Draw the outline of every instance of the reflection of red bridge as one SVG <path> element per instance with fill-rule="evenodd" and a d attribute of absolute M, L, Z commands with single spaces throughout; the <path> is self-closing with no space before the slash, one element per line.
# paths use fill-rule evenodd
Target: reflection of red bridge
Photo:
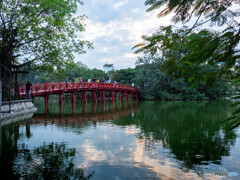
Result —
<path fill-rule="evenodd" d="M 90 121 L 95 122 L 102 122 L 106 120 L 116 120 L 122 117 L 128 116 L 130 115 L 138 109 L 138 106 L 126 109 L 122 109 L 121 107 L 116 111 L 113 110 L 113 105 L 111 110 L 107 112 L 104 112 L 104 106 L 102 112 L 96 113 L 96 107 L 91 114 L 88 114 L 85 112 L 84 111 L 82 115 L 40 115 L 34 115 L 33 119 L 31 120 L 31 124 L 43 124 L 48 125 L 48 124 L 67 125 L 80 125 L 85 124 L 85 123 Z"/>
<path fill-rule="evenodd" d="M 87 101 L 86 93 L 90 91 L 91 93 L 91 101 L 92 101 L 94 97 L 95 102 L 97 102 L 97 97 L 96 92 L 100 91 L 100 97 L 101 101 L 105 101 L 105 91 L 108 92 L 107 100 L 109 100 L 110 95 L 112 99 L 112 101 L 116 100 L 116 95 L 118 92 L 119 96 L 119 100 L 122 101 L 122 94 L 126 95 L 125 96 L 125 100 L 127 101 L 129 93 L 131 96 L 131 101 L 133 101 L 134 95 L 136 96 L 136 100 L 138 100 L 138 96 L 140 92 L 137 88 L 127 85 L 108 83 L 95 83 L 93 82 L 89 83 L 83 82 L 82 84 L 78 83 L 49 83 L 33 85 L 31 87 L 31 97 L 40 96 L 44 96 L 45 98 L 45 103 L 47 106 L 48 102 L 48 98 L 50 94 L 59 94 L 59 103 L 62 104 L 62 95 L 65 93 L 71 93 L 72 95 L 72 102 L 75 103 L 75 93 L 78 92 L 82 92 L 82 96 L 81 101 L 85 100 L 86 103 Z M 25 87 L 20 87 L 19 90 L 20 97 L 23 98 L 26 96 L 26 91 Z M 115 96 L 114 94 L 115 91 Z"/>

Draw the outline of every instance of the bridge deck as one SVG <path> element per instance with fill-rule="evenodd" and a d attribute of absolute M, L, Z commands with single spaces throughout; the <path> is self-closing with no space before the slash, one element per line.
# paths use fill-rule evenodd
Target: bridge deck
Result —
<path fill-rule="evenodd" d="M 76 101 L 74 96 L 76 92 L 83 92 L 82 96 L 82 100 L 84 98 L 86 102 L 86 92 L 90 91 L 94 97 L 94 98 L 96 102 L 96 92 L 99 91 L 101 92 L 101 97 L 104 96 L 103 99 L 105 102 L 105 97 L 104 92 L 107 91 L 109 92 L 108 98 L 108 100 L 111 92 L 111 96 L 114 100 L 113 92 L 117 93 L 118 91 L 120 100 L 121 100 L 122 92 L 123 94 L 124 92 L 126 101 L 127 99 L 128 94 L 131 94 L 132 101 L 133 99 L 133 95 L 136 95 L 136 99 L 138 98 L 138 94 L 141 93 L 139 89 L 132 86 L 123 84 L 103 83 L 89 82 L 91 83 L 82 82 L 84 83 L 76 83 L 72 82 L 74 83 L 54 83 L 36 84 L 31 86 L 31 97 L 39 96 L 43 96 L 47 97 L 47 99 L 50 94 L 59 94 L 62 99 L 61 95 L 65 93 L 72 93 L 72 100 Z M 23 86 L 19 88 L 19 94 L 21 98 L 27 97 L 26 96 L 26 90 L 25 86 Z"/>

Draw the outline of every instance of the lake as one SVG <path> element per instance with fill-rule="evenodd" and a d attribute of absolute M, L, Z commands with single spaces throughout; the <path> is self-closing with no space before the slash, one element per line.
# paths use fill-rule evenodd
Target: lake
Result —
<path fill-rule="evenodd" d="M 1 127 L 1 176 L 16 179 L 66 179 L 70 178 L 77 179 L 193 179 L 213 179 L 217 178 L 240 179 L 240 127 L 229 132 L 225 132 L 222 121 L 231 116 L 232 109 L 230 107 L 231 102 L 227 100 L 183 102 L 179 101 L 169 102 L 152 102 L 117 103 L 80 104 L 78 99 L 73 107 L 69 99 L 64 99 L 63 107 L 59 107 L 58 102 L 50 97 L 47 114 L 45 114 L 44 101 L 40 98 L 35 98 L 34 103 L 38 110 L 32 118 L 18 123 Z"/>

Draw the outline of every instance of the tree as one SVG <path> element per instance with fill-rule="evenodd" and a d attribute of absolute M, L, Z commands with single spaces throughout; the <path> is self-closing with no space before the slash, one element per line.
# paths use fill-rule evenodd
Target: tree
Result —
<path fill-rule="evenodd" d="M 70 63 L 66 63 L 62 66 L 56 68 L 49 66 L 47 70 L 43 71 L 45 70 L 38 68 L 36 69 L 36 66 L 31 68 L 31 69 L 35 69 L 34 71 L 30 70 L 29 74 L 21 76 L 22 77 L 18 78 L 22 80 L 18 81 L 23 84 L 24 83 L 28 80 L 35 83 L 39 84 L 44 83 L 52 83 L 65 82 L 66 78 L 68 78 L 70 82 L 73 79 L 75 79 L 75 82 L 79 82 L 79 79 L 82 78 L 82 80 L 87 82 L 89 78 L 90 79 L 96 78 L 97 79 L 103 79 L 108 80 L 108 74 L 101 70 L 97 69 L 89 69 L 86 65 L 81 62 L 68 62 Z"/>
<path fill-rule="evenodd" d="M 175 29 L 171 26 L 163 27 L 151 36 L 143 36 L 144 42 L 133 47 L 138 49 L 135 53 L 144 52 L 154 54 L 161 51 L 165 61 L 162 68 L 178 77 L 187 77 L 189 82 L 192 84 L 192 87 L 197 87 L 201 81 L 205 81 L 207 85 L 213 85 L 218 77 L 223 75 L 233 77 L 233 83 L 240 83 L 239 61 L 240 57 L 238 47 L 240 39 L 240 23 L 235 19 L 240 15 L 238 10 L 236 10 L 232 6 L 237 4 L 238 0 L 224 0 L 220 1 L 214 0 L 204 0 L 200 1 L 194 0 L 185 0 L 180 3 L 176 0 L 146 0 L 145 4 L 150 6 L 147 11 L 157 10 L 164 5 L 167 6 L 158 14 L 158 18 L 166 15 L 174 11 L 174 15 L 171 21 L 185 23 L 190 21 L 195 14 L 196 20 L 190 28 L 184 27 L 179 29 Z M 212 25 L 224 26 L 224 30 L 220 32 L 209 30 L 203 30 L 193 31 L 198 27 L 209 22 Z M 232 118 L 233 124 L 230 129 L 239 125 L 240 125 L 238 115 L 240 108 L 234 112 L 234 116 Z M 214 71 L 204 71 L 204 67 L 206 64 L 212 66 L 219 66 L 219 68 Z M 240 104 L 238 101 L 235 105 Z"/>
<path fill-rule="evenodd" d="M 123 69 L 115 71 L 113 71 L 111 72 L 112 80 L 115 81 L 116 81 L 122 84 L 130 84 L 135 83 L 135 79 L 136 73 L 137 73 L 135 69 L 129 68 L 127 69 Z"/>
<path fill-rule="evenodd" d="M 84 4 L 79 0 L 1 0 L 0 5 L 0 55 L 1 63 L 9 69 L 24 67 L 32 62 L 38 66 L 48 66 L 61 67 L 64 63 L 72 61 L 74 57 L 72 53 L 77 53 L 79 54 L 84 53 L 84 46 L 91 47 L 91 43 L 87 41 L 78 39 L 78 32 L 84 32 L 84 26 L 83 24 L 85 17 L 84 15 L 76 16 L 72 15 L 77 11 L 77 4 Z"/>
<path fill-rule="evenodd" d="M 183 77 L 179 78 L 174 78 L 174 75 L 168 75 L 161 67 L 163 66 L 164 62 L 163 58 L 155 55 L 156 56 L 149 56 L 139 57 L 136 63 L 136 68 L 137 72 L 135 80 L 139 86 L 140 86 L 147 98 L 151 95 L 157 100 L 164 100 L 181 99 L 185 100 L 208 99 L 213 99 L 223 97 L 230 88 L 227 87 L 228 84 L 225 82 L 223 78 L 219 78 L 216 84 L 212 87 L 206 88 L 204 84 L 201 81 L 196 89 L 190 88 L 190 84 L 187 79 Z M 215 72 L 215 68 L 206 65 L 202 68 L 206 71 L 211 71 Z"/>

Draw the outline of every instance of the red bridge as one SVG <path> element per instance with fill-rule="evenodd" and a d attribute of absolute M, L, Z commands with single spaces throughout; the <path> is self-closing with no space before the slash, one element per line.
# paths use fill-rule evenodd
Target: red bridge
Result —
<path fill-rule="evenodd" d="M 71 93 L 72 95 L 72 102 L 75 103 L 75 96 L 76 92 L 81 92 L 82 94 L 81 101 L 83 101 L 87 102 L 87 98 L 86 94 L 87 92 L 91 92 L 91 102 L 92 102 L 94 98 L 95 102 L 97 102 L 97 96 L 96 94 L 99 90 L 100 94 L 100 100 L 106 101 L 105 100 L 105 92 L 108 92 L 107 100 L 109 101 L 109 98 L 111 95 L 112 101 L 115 101 L 117 96 L 116 96 L 118 92 L 119 96 L 119 100 L 122 101 L 122 94 L 126 95 L 125 96 L 125 101 L 129 100 L 128 99 L 128 95 L 131 95 L 131 101 L 133 101 L 135 95 L 137 102 L 140 91 L 139 89 L 132 86 L 120 84 L 106 83 L 98 83 L 94 82 L 86 83 L 87 82 L 79 83 L 63 83 L 59 82 L 61 83 L 49 83 L 32 85 L 31 88 L 31 97 L 33 98 L 36 96 L 41 96 L 45 97 L 45 103 L 47 106 L 48 102 L 48 98 L 50 94 L 58 94 L 59 96 L 59 103 L 62 104 L 62 95 L 65 93 Z M 26 96 L 26 91 L 25 86 L 23 86 L 19 88 L 19 94 L 21 98 L 25 98 Z"/>

